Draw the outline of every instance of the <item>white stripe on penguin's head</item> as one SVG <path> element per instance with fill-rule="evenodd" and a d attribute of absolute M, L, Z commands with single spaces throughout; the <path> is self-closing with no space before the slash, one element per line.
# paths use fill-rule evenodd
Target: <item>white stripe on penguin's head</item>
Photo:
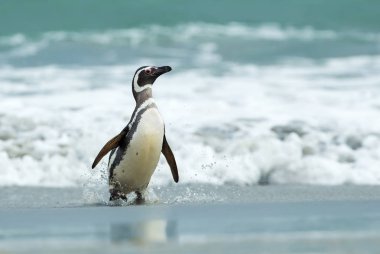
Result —
<path fill-rule="evenodd" d="M 151 88 L 156 79 L 161 75 L 170 71 L 171 71 L 171 67 L 169 66 L 163 66 L 159 67 L 153 66 L 143 66 L 138 69 L 135 74 L 133 80 L 133 92 L 138 93 Z"/>
<path fill-rule="evenodd" d="M 153 67 L 147 66 L 143 66 L 145 67 L 141 67 L 136 73 L 134 77 L 133 84 L 133 88 L 136 93 L 138 93 L 144 91 L 145 89 L 152 88 L 152 84 L 143 84 L 145 83 L 139 84 L 139 79 L 141 72 L 151 69 Z"/>

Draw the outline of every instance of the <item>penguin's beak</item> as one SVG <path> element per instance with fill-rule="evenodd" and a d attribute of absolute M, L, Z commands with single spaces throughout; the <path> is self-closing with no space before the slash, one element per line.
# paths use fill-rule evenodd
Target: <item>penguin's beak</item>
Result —
<path fill-rule="evenodd" d="M 162 67 L 157 67 L 154 74 L 158 77 L 159 76 L 163 74 L 171 71 L 173 69 L 169 66 L 160 66 Z"/>

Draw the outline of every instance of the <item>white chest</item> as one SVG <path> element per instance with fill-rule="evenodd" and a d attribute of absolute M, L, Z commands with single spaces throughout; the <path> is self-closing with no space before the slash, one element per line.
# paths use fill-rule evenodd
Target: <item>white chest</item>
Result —
<path fill-rule="evenodd" d="M 153 173 L 158 163 L 162 148 L 164 129 L 164 123 L 159 112 L 156 108 L 150 108 L 142 114 L 136 130 L 133 135 L 122 159 L 118 166 L 113 170 L 113 179 L 119 183 L 125 193 L 131 192 L 132 191 L 145 189 L 148 184 Z"/>

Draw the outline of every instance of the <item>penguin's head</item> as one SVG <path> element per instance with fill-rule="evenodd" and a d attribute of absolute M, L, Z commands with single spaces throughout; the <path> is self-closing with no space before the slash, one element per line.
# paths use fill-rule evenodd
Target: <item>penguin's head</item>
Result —
<path fill-rule="evenodd" d="M 144 91 L 146 89 L 151 88 L 156 79 L 161 75 L 168 72 L 172 70 L 173 69 L 169 66 L 163 66 L 159 67 L 153 66 L 142 66 L 136 70 L 132 83 L 132 89 L 134 94 L 137 93 Z"/>

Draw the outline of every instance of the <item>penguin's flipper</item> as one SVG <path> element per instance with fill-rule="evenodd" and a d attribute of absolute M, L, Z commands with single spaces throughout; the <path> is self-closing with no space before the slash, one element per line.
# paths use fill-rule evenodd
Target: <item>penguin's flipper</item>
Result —
<path fill-rule="evenodd" d="M 129 130 L 130 129 L 126 127 L 126 128 L 121 131 L 121 132 L 106 143 L 100 151 L 94 161 L 92 165 L 92 168 L 95 168 L 99 161 L 110 151 L 115 148 L 117 148 L 122 140 L 128 132 Z"/>
<path fill-rule="evenodd" d="M 162 152 L 166 159 L 170 167 L 174 181 L 177 183 L 179 180 L 179 176 L 175 158 L 173 153 L 166 139 L 165 133 L 163 139 Z"/>

